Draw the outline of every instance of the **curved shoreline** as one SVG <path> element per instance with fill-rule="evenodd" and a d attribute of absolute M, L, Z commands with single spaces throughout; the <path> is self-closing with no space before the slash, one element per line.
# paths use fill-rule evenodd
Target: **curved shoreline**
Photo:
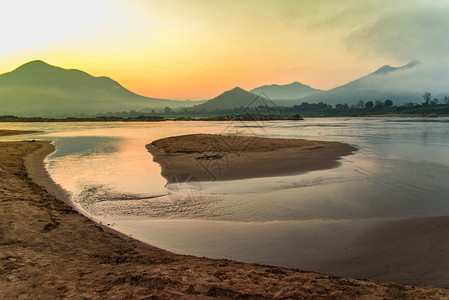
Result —
<path fill-rule="evenodd" d="M 125 233 L 113 228 L 107 226 L 93 216 L 78 208 L 70 199 L 70 193 L 54 181 L 45 166 L 45 160 L 47 156 L 55 152 L 56 148 L 52 141 L 38 141 L 43 145 L 40 149 L 28 154 L 24 158 L 24 163 L 29 177 L 38 185 L 50 194 L 63 202 L 68 206 L 78 213 L 89 219 L 103 230 L 117 235 L 124 240 L 135 240 L 143 243 L 148 246 L 160 249 L 162 251 L 170 252 L 147 243 L 145 243 L 134 238 Z"/>
<path fill-rule="evenodd" d="M 47 156 L 55 152 L 56 148 L 52 142 L 48 141 L 39 141 L 42 145 L 42 147 L 32 153 L 27 154 L 24 158 L 25 166 L 28 174 L 34 182 L 59 199 L 64 201 L 70 207 L 74 208 L 69 195 L 67 191 L 63 189 L 60 185 L 53 181 L 45 166 L 45 160 Z"/>
<path fill-rule="evenodd" d="M 50 149 L 42 149 L 46 143 L 11 142 L 0 144 L 2 158 L 9 158 L 9 164 L 0 161 L 0 175 L 15 174 L 10 179 L 10 184 L 0 198 L 1 209 L 3 213 L 1 222 L 0 265 L 7 272 L 0 275 L 0 295 L 4 298 L 73 298 L 77 297 L 94 298 L 134 298 L 154 296 L 164 298 L 207 298 L 211 297 L 238 298 L 328 297 L 350 298 L 359 297 L 436 299 L 449 295 L 449 289 L 404 286 L 396 284 L 346 278 L 303 271 L 224 260 L 217 260 L 174 254 L 144 244 L 132 239 L 124 241 L 115 234 L 105 232 L 89 219 L 79 214 L 35 183 L 28 176 L 22 158 L 28 155 L 28 164 L 34 164 L 32 172 L 48 176 L 42 162 L 44 155 Z"/>

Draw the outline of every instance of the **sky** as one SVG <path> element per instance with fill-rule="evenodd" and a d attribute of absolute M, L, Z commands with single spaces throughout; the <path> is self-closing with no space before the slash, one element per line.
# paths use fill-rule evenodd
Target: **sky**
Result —
<path fill-rule="evenodd" d="M 374 71 L 384 65 L 401 66 L 414 59 L 431 64 L 448 64 L 449 50 L 449 0 L 338 0 L 229 0 L 225 1 L 199 0 L 44 0 L 2 0 L 0 4 L 0 73 L 8 72 L 29 61 L 39 59 L 56 66 L 80 69 L 94 76 L 108 76 L 135 93 L 155 98 L 200 100 L 211 98 L 236 86 L 249 90 L 264 84 L 286 84 L 297 81 L 319 89 L 331 89 Z"/>

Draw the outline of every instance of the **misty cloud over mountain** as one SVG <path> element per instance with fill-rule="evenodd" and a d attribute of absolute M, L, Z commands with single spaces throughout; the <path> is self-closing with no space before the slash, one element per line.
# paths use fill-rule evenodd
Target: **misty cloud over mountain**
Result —
<path fill-rule="evenodd" d="M 427 91 L 431 92 L 434 96 L 441 97 L 449 94 L 449 73 L 443 65 L 427 64 L 417 61 L 413 61 L 406 65 L 401 67 L 384 66 L 372 73 L 342 86 L 327 91 L 321 92 L 302 98 L 300 102 L 308 102 L 312 103 L 323 102 L 334 105 L 339 103 L 356 104 L 359 100 L 368 101 L 383 100 L 390 99 L 396 104 L 422 102 L 421 95 Z"/>

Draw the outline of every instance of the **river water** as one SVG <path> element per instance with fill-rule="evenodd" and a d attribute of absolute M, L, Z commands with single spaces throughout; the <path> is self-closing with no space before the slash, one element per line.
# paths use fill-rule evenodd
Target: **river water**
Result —
<path fill-rule="evenodd" d="M 449 118 L 312 118 L 302 121 L 238 122 L 196 122 L 114 123 L 0 123 L 1 129 L 24 129 L 41 130 L 45 133 L 20 136 L 19 139 L 44 139 L 53 140 L 58 150 L 47 158 L 46 165 L 53 180 L 69 192 L 74 205 L 86 214 L 118 230 L 161 248 L 180 253 L 294 267 L 338 274 L 338 268 L 331 263 L 352 258 L 347 249 L 362 239 L 365 234 L 380 224 L 415 217 L 449 215 Z M 308 139 L 349 143 L 360 150 L 343 158 L 337 168 L 296 175 L 227 181 L 191 182 L 167 185 L 158 164 L 154 163 L 144 146 L 158 138 L 191 133 L 226 133 L 266 137 Z M 366 274 L 361 271 L 348 275 Z"/>

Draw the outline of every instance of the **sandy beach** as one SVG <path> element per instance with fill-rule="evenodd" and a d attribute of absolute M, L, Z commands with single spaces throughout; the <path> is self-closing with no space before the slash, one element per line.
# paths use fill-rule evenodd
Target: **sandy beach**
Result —
<path fill-rule="evenodd" d="M 0 299 L 44 299 L 53 298 L 122 299 L 126 298 L 145 299 L 193 298 L 210 299 L 244 298 L 251 299 L 286 298 L 391 299 L 440 299 L 449 297 L 449 290 L 443 288 L 407 286 L 396 284 L 339 277 L 291 269 L 244 263 L 221 259 L 217 260 L 174 254 L 126 237 L 95 223 L 77 212 L 65 203 L 64 192 L 50 180 L 41 160 L 55 149 L 51 142 L 4 142 L 0 143 L 0 262 Z"/>
<path fill-rule="evenodd" d="M 194 134 L 165 138 L 148 144 L 147 148 L 154 158 L 161 166 L 162 170 L 161 175 L 170 182 L 174 180 L 184 180 L 186 176 L 203 181 L 228 180 L 297 174 L 315 170 L 321 170 L 335 167 L 339 165 L 338 159 L 343 156 L 348 155 L 357 150 L 357 149 L 349 145 L 341 143 L 291 139 L 282 139 L 204 134 Z"/>

